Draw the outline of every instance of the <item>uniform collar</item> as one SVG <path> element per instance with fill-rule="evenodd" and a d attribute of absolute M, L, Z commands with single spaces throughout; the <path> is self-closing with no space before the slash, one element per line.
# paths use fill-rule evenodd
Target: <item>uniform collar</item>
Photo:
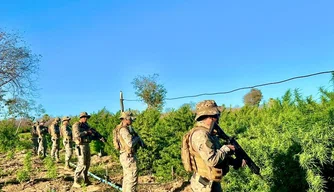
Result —
<path fill-rule="evenodd" d="M 123 127 L 129 127 L 127 125 L 123 124 L 123 122 L 121 120 L 120 126 Z"/>
<path fill-rule="evenodd" d="M 210 125 L 208 125 L 201 121 L 197 121 L 199 122 L 195 122 L 197 123 L 194 125 L 204 127 L 208 129 L 210 128 Z"/>

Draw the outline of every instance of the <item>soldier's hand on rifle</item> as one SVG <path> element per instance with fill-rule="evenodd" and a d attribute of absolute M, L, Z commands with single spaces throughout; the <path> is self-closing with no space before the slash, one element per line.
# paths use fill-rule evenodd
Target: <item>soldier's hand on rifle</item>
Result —
<path fill-rule="evenodd" d="M 88 135 L 92 135 L 92 131 L 91 130 L 87 130 L 89 131 L 86 131 L 87 136 Z"/>
<path fill-rule="evenodd" d="M 235 151 L 235 146 L 233 145 L 226 145 L 230 150 Z"/>
<path fill-rule="evenodd" d="M 247 164 L 246 160 L 242 159 L 241 167 L 245 167 L 247 165 L 246 162 Z"/>
<path fill-rule="evenodd" d="M 234 153 L 235 149 L 236 148 L 232 145 L 224 145 L 219 149 L 222 151 L 228 154 L 230 154 L 230 155 Z"/>
<path fill-rule="evenodd" d="M 106 141 L 104 137 L 103 137 L 99 140 L 102 141 L 104 144 Z"/>

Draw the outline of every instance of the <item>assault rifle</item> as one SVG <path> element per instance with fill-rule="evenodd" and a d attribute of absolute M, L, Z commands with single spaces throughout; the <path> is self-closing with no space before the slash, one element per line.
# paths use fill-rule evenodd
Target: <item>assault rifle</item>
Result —
<path fill-rule="evenodd" d="M 105 137 L 104 137 L 97 131 L 93 128 L 90 128 L 90 130 L 92 133 L 92 137 L 90 137 L 94 140 L 101 140 L 102 142 L 106 142 L 107 141 Z"/>
<path fill-rule="evenodd" d="M 147 149 L 147 146 L 138 134 L 131 125 L 130 127 L 130 132 L 132 132 L 134 136 L 138 138 L 140 140 L 138 142 L 139 146 L 145 149 Z"/>
<path fill-rule="evenodd" d="M 230 137 L 227 135 L 225 133 L 219 126 L 216 122 L 212 122 L 210 126 L 209 134 L 215 134 L 220 138 L 226 141 L 228 142 L 226 143 L 233 145 L 235 148 L 235 155 L 238 160 L 240 160 L 244 159 L 246 162 L 246 163 L 253 173 L 254 173 L 260 176 L 260 169 L 247 154 L 233 137 Z"/>

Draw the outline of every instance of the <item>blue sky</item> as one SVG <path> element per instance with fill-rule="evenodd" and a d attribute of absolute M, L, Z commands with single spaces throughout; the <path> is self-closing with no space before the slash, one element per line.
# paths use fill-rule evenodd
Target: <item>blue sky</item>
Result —
<path fill-rule="evenodd" d="M 53 116 L 76 115 L 82 111 L 95 112 L 105 107 L 113 113 L 119 110 L 119 91 L 122 90 L 126 99 L 137 99 L 131 81 L 139 75 L 149 76 L 155 73 L 159 74 L 158 82 L 166 86 L 168 98 L 186 95 L 226 91 L 241 87 L 281 80 L 296 76 L 334 69 L 334 27 L 333 23 L 334 13 L 334 0 L 258 1 L 193 1 L 189 0 L 151 1 L 116 1 L 102 0 L 98 1 L 60 0 L 56 1 L 38 0 L 30 1 L 2 0 L 0 8 L 0 27 L 6 30 L 18 31 L 31 48 L 34 53 L 42 55 L 40 66 L 41 70 L 38 84 L 40 88 L 38 102 L 43 105 L 47 113 Z M 280 97 L 289 89 L 299 88 L 304 96 L 312 95 L 317 99 L 319 87 L 331 88 L 330 73 L 261 88 L 265 100 Z M 206 99 L 214 99 L 219 104 L 230 106 L 242 106 L 242 98 L 250 90 L 242 90 L 231 94 L 210 96 L 176 100 L 166 102 L 165 108 L 179 108 L 183 103 L 196 102 Z M 125 102 L 125 108 L 143 110 L 147 106 L 140 102 Z"/>

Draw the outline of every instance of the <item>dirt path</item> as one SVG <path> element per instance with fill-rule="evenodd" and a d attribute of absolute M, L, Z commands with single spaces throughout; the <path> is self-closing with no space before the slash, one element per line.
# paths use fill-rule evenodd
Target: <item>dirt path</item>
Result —
<path fill-rule="evenodd" d="M 80 192 L 84 191 L 91 192 L 114 192 L 118 191 L 110 186 L 91 177 L 90 178 L 92 185 L 87 186 L 77 189 L 72 187 L 74 169 L 70 170 L 65 169 L 63 165 L 63 157 L 61 157 L 61 162 L 55 164 L 56 174 L 52 177 L 46 167 L 46 163 L 38 157 L 34 156 L 31 157 L 31 170 L 28 178 L 20 183 L 18 180 L 18 174 L 25 168 L 24 161 L 27 151 L 23 151 L 15 153 L 11 152 L 5 154 L 0 154 L 0 191 L 9 192 L 16 192 L 20 191 L 25 192 Z M 92 156 L 90 172 L 99 177 L 103 178 L 108 173 L 109 181 L 121 187 L 122 177 L 121 168 L 119 163 L 112 162 L 109 157 L 99 157 L 97 155 Z M 187 182 L 178 181 L 162 184 L 155 183 L 154 177 L 150 176 L 140 176 L 138 182 L 138 192 L 167 192 L 188 191 L 189 187 Z M 75 159 L 71 162 L 76 162 Z"/>

